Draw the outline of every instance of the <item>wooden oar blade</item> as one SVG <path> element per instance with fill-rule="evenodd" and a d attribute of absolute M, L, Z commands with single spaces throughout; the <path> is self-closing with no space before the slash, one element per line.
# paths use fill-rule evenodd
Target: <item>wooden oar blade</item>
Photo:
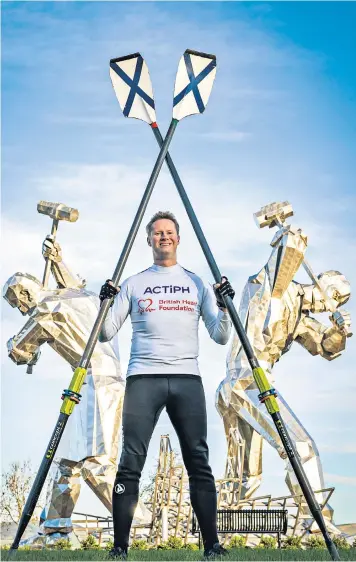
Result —
<path fill-rule="evenodd" d="M 213 85 L 216 73 L 216 56 L 187 49 L 180 60 L 177 73 L 174 92 L 173 111 L 173 118 L 180 120 L 189 115 L 203 113 L 208 102 Z"/>
<path fill-rule="evenodd" d="M 139 119 L 151 124 L 156 121 L 155 108 L 151 81 L 147 66 L 143 58 L 140 53 L 135 53 L 130 55 L 110 60 L 110 76 L 115 93 L 118 100 L 124 116 Z"/>

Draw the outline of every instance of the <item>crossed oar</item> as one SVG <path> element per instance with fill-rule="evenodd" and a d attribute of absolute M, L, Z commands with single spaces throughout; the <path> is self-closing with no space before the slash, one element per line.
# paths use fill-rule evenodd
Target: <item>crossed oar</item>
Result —
<path fill-rule="evenodd" d="M 145 61 L 139 53 L 116 59 L 110 60 L 110 73 L 115 92 L 125 117 L 132 117 L 145 121 L 150 125 L 160 147 L 160 151 L 112 278 L 113 284 L 118 285 L 125 265 L 154 187 L 165 159 L 193 227 L 216 282 L 221 282 L 221 275 L 168 151 L 169 146 L 176 128 L 180 120 L 189 115 L 201 113 L 205 110 L 212 88 L 216 71 L 216 56 L 187 50 L 179 62 L 175 85 L 172 120 L 164 141 L 156 122 L 155 109 L 151 82 Z M 296 450 L 289 436 L 280 414 L 275 391 L 271 386 L 263 370 L 260 366 L 230 297 L 225 297 L 224 301 L 251 367 L 255 381 L 260 391 L 259 397 L 271 415 L 309 507 L 324 537 L 328 549 L 333 560 L 340 560 L 338 552 L 327 531 L 321 511 L 305 473 Z M 100 309 L 80 362 L 73 375 L 69 388 L 65 390 L 63 396 L 64 400 L 59 417 L 22 514 L 18 529 L 11 549 L 16 549 L 32 515 L 69 416 L 80 399 L 80 392 L 100 330 L 110 306 L 112 299 L 106 299 Z"/>

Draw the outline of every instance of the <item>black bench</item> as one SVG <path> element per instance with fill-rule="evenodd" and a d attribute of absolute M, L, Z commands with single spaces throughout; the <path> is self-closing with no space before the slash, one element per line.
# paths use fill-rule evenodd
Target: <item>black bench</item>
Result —
<path fill-rule="evenodd" d="M 217 529 L 219 534 L 231 534 L 238 533 L 245 534 L 249 533 L 260 534 L 277 534 L 279 549 L 281 546 L 281 534 L 286 534 L 287 530 L 287 519 L 288 511 L 281 509 L 260 509 L 256 510 L 250 509 L 242 510 L 217 510 Z M 201 534 L 195 513 L 193 511 L 192 526 L 192 534 L 199 533 L 199 549 L 201 545 Z"/>

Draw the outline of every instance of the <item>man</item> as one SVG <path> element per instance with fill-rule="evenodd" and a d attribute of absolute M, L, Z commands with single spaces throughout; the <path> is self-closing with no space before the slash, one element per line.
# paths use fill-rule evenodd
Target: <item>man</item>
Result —
<path fill-rule="evenodd" d="M 40 534 L 31 538 L 29 543 L 52 544 L 62 537 L 67 537 L 72 530 L 71 516 L 79 496 L 81 476 L 110 512 L 111 511 L 112 491 L 117 465 L 119 431 L 121 420 L 125 383 L 121 375 L 120 362 L 111 343 L 100 343 L 95 348 L 82 392 L 81 402 L 75 408 L 69 419 L 53 463 L 52 477 L 48 489 L 46 505 L 41 516 Z M 51 270 L 57 285 L 57 289 L 45 289 L 37 279 L 29 274 L 15 273 L 4 286 L 3 297 L 13 307 L 18 308 L 23 315 L 29 315 L 29 319 L 18 333 L 8 341 L 8 355 L 16 364 L 33 366 L 39 358 L 41 346 L 46 343 L 75 369 L 82 355 L 92 327 L 97 316 L 100 303 L 97 295 L 85 289 L 85 282 L 70 272 L 63 261 L 60 247 L 49 235 L 43 243 L 43 256 L 51 261 Z M 64 368 L 64 373 L 69 382 L 70 377 Z"/>
<path fill-rule="evenodd" d="M 309 314 L 330 312 L 319 289 L 314 284 L 302 284 L 293 280 L 302 262 L 307 245 L 307 238 L 303 230 L 290 226 L 285 226 L 277 231 L 271 243 L 273 249 L 268 261 L 260 271 L 249 278 L 243 292 L 239 311 L 239 315 L 259 361 L 273 386 L 272 369 L 277 361 L 297 342 L 313 355 L 318 355 L 330 361 L 338 357 L 345 348 L 347 337 L 353 335 L 349 332 L 350 314 L 342 309 L 330 316 L 332 323 L 327 327 Z M 240 439 L 245 442 L 244 455 L 239 471 L 242 476 L 242 498 L 250 498 L 259 486 L 262 478 L 262 451 L 263 439 L 270 443 L 286 461 L 286 482 L 291 494 L 303 494 L 289 462 L 271 417 L 258 398 L 259 391 L 238 337 L 235 332 L 228 354 L 226 376 L 217 389 L 216 406 L 223 419 L 227 439 L 231 428 L 236 428 Z M 325 488 L 321 463 L 317 447 L 295 414 L 279 394 L 278 398 L 282 416 L 287 426 L 313 490 Z M 336 271 L 327 271 L 318 277 L 335 307 L 340 307 L 350 298 L 350 285 L 343 275 Z M 328 520 L 332 519 L 332 510 L 327 504 L 323 511 Z M 309 510 L 303 506 L 303 513 L 308 514 Z M 319 502 L 324 499 L 320 493 Z"/>
<path fill-rule="evenodd" d="M 146 270 L 125 280 L 120 289 L 116 289 L 108 280 L 99 294 L 102 300 L 117 295 L 112 311 L 107 317 L 100 335 L 100 341 L 107 341 L 115 335 L 130 313 L 133 330 L 131 353 L 128 369 L 123 414 L 123 448 L 113 493 L 114 547 L 110 554 L 114 558 L 126 559 L 132 518 L 138 498 L 140 476 L 145 462 L 149 443 L 160 414 L 165 407 L 179 438 L 183 458 L 189 477 L 191 502 L 199 522 L 204 544 L 204 556 L 210 558 L 227 553 L 219 544 L 216 528 L 216 491 L 214 479 L 208 461 L 208 447 L 206 442 L 207 424 L 204 392 L 198 367 L 198 324 L 201 315 L 212 340 L 223 345 L 227 343 L 231 328 L 230 320 L 222 297 L 228 295 L 232 298 L 235 294 L 228 280 L 214 286 L 217 307 L 213 294 L 198 276 L 177 264 L 177 248 L 180 242 L 178 222 L 171 212 L 157 212 L 146 226 L 148 244 L 152 249 L 154 264 Z"/>

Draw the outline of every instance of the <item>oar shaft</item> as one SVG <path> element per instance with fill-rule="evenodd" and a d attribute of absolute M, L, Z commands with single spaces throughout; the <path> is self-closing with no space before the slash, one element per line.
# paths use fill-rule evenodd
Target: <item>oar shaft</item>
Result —
<path fill-rule="evenodd" d="M 299 455 L 290 439 L 287 429 L 281 416 L 279 411 L 271 415 L 291 464 L 304 496 L 311 513 L 315 520 L 324 538 L 328 550 L 332 560 L 339 561 L 340 557 L 337 549 L 331 538 L 326 526 L 321 510 L 301 462 Z"/>
<path fill-rule="evenodd" d="M 143 217 L 145 211 L 151 195 L 164 161 L 171 141 L 179 120 L 172 119 L 167 135 L 162 145 L 154 167 L 132 225 L 122 251 L 113 275 L 112 280 L 115 286 L 117 286 L 121 277 L 125 265 Z M 106 300 L 102 305 L 87 343 L 82 357 L 79 366 L 87 369 L 96 343 L 103 323 L 110 306 L 110 300 Z"/>
<path fill-rule="evenodd" d="M 329 535 L 321 511 L 302 465 L 298 454 L 291 440 L 286 427 L 278 410 L 277 412 L 271 414 L 277 430 L 301 488 L 309 508 L 323 535 L 332 560 L 340 560 L 338 552 Z M 216 282 L 221 282 L 221 274 L 189 199 L 172 160 L 168 152 L 165 159 L 182 201 L 214 278 Z M 249 340 L 231 298 L 225 296 L 225 302 L 233 325 L 236 331 L 253 372 L 259 368 L 259 364 Z M 163 145 L 164 141 L 159 129 L 155 123 L 151 128 L 160 147 Z"/>
<path fill-rule="evenodd" d="M 44 456 L 32 486 L 22 513 L 16 534 L 12 545 L 11 546 L 11 550 L 18 548 L 22 536 L 27 526 L 31 519 L 51 465 L 54 456 L 65 428 L 69 416 L 65 414 L 61 413 L 58 418 L 57 423 L 50 439 Z"/>

